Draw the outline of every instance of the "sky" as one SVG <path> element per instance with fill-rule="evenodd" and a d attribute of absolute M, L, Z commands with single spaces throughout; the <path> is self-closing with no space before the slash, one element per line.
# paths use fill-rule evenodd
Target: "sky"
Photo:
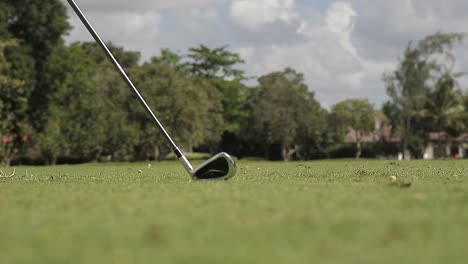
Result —
<path fill-rule="evenodd" d="M 229 50 L 240 54 L 246 63 L 240 67 L 248 76 L 257 77 L 289 67 L 303 73 L 309 89 L 315 92 L 317 99 L 326 107 L 348 98 L 366 98 L 378 107 L 388 98 L 381 74 L 394 70 L 406 47 L 410 41 L 416 42 L 428 35 L 437 32 L 468 32 L 467 0 L 365 0 L 343 1 L 307 0 L 101 0 L 75 0 L 104 40 L 110 41 L 129 50 L 141 52 L 143 61 L 160 54 L 162 47 L 183 54 L 190 48 L 204 44 L 212 48 L 228 45 Z M 93 41 L 72 10 L 68 8 L 72 30 L 67 38 L 67 42 L 82 41 Z M 457 62 L 455 66 L 457 71 L 468 72 L 468 39 L 455 47 Z M 461 88 L 468 88 L 468 77 L 464 76 L 460 81 Z"/>

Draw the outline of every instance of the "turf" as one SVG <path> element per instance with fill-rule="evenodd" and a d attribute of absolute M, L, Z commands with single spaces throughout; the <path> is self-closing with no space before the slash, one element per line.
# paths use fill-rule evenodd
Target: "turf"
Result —
<path fill-rule="evenodd" d="M 333 161 L 285 163 L 261 162 L 240 162 L 237 176 L 229 181 L 215 182 L 192 182 L 177 163 L 129 164 L 90 164 L 74 166 L 36 167 L 18 167 L 13 178 L 0 180 L 0 263 L 426 263 L 468 263 L 468 160 L 454 161 L 344 161 Z M 392 183 L 388 180 L 391 175 L 397 176 L 397 181 Z M 5 173 L 11 173 L 11 169 L 2 168 Z"/>

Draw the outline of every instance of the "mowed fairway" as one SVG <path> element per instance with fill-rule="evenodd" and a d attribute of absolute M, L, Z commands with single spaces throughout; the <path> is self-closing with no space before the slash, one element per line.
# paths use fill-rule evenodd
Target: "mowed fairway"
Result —
<path fill-rule="evenodd" d="M 0 180 L 0 263 L 263 263 L 468 263 L 468 160 L 456 161 L 345 161 L 330 161 L 283 163 L 240 161 L 237 176 L 229 181 L 213 182 L 192 182 L 179 164 L 174 162 L 145 164 L 90 164 L 74 166 L 34 167 L 18 167 L 14 178 Z M 398 177 L 397 183 L 391 185 L 389 178 L 392 174 Z M 7 174 L 11 169 L 1 168 Z"/>

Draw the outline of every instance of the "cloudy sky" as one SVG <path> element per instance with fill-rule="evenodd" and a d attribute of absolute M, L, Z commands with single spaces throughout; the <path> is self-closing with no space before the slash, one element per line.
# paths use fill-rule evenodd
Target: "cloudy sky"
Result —
<path fill-rule="evenodd" d="M 308 0 L 104 0 L 75 0 L 104 39 L 131 50 L 141 51 L 144 60 L 159 53 L 161 47 L 184 53 L 188 48 L 204 44 L 213 48 L 228 45 L 230 50 L 240 53 L 247 63 L 241 67 L 250 76 L 257 76 L 291 67 L 305 74 L 307 84 L 324 106 L 329 106 L 346 98 L 367 98 L 378 106 L 387 98 L 381 76 L 384 71 L 394 69 L 407 43 L 412 40 L 416 41 L 437 31 L 452 32 L 468 32 L 467 0 L 365 0 L 343 1 Z M 74 28 L 66 41 L 91 41 L 91 38 L 74 13 L 69 9 L 70 21 Z M 468 39 L 464 45 L 458 45 L 456 49 L 458 70 L 468 72 Z M 468 77 L 461 79 L 462 87 L 468 87 Z"/>

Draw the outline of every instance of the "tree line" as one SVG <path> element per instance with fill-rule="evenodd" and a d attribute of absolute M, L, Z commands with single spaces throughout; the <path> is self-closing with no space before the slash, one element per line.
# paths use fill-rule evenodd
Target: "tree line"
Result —
<path fill-rule="evenodd" d="M 304 75 L 291 68 L 257 77 L 258 85 L 250 86 L 245 84 L 248 77 L 238 68 L 244 62 L 239 54 L 229 51 L 229 47 L 210 48 L 204 45 L 191 48 L 182 54 L 164 48 L 160 54 L 141 63 L 140 53 L 109 44 L 110 48 L 174 138 L 188 152 L 209 153 L 224 150 L 238 157 L 259 157 L 275 160 L 303 160 L 352 156 L 374 157 L 378 155 L 391 155 L 408 148 L 415 157 L 420 157 L 423 146 L 427 143 L 425 134 L 432 131 L 458 135 L 468 130 L 468 96 L 462 93 L 457 81 L 461 74 L 454 72 L 452 46 L 463 39 L 463 34 L 439 32 L 422 40 L 415 45 L 409 44 L 396 70 L 385 74 L 383 79 L 390 99 L 378 110 L 365 99 L 347 99 L 327 109 L 318 102 L 312 89 L 305 84 Z M 67 21 L 66 7 L 58 0 L 3 0 L 0 6 L 0 157 L 4 164 L 47 164 L 104 161 L 160 160 L 171 158 L 170 151 L 162 135 L 150 121 L 143 109 L 122 81 L 97 44 L 84 42 L 65 45 L 64 37 L 71 28 Z M 376 118 L 391 126 L 393 133 L 401 137 L 401 143 L 397 144 L 381 141 L 370 144 L 361 142 L 363 135 L 374 131 Z M 355 141 L 352 145 L 344 143 L 344 136 L 351 131 L 355 134 Z"/>

